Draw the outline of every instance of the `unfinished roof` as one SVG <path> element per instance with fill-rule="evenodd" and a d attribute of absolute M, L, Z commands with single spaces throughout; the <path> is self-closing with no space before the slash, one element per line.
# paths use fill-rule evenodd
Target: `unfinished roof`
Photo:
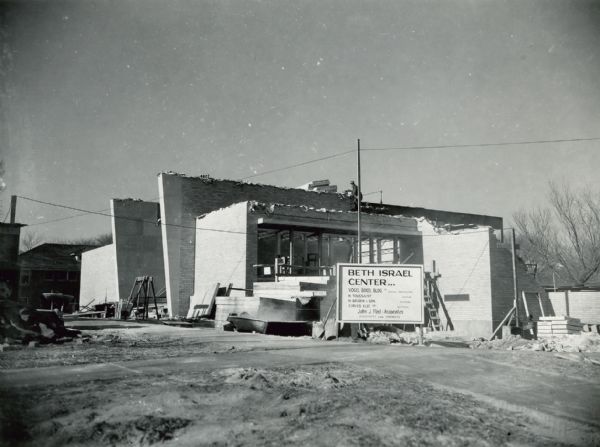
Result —
<path fill-rule="evenodd" d="M 247 204 L 248 212 L 256 217 L 258 226 L 267 229 L 280 229 L 317 232 L 315 233 L 357 234 L 357 212 L 342 211 L 322 208 L 318 209 L 305 206 L 299 206 L 283 204 L 265 203 L 253 201 L 235 203 L 232 207 Z M 400 216 L 361 213 L 361 230 L 366 234 L 375 236 L 410 235 L 415 236 L 422 235 L 417 226 L 418 222 L 415 218 Z M 218 213 L 218 210 L 208 214 Z M 202 215 L 200 219 L 207 215 Z"/>
<path fill-rule="evenodd" d="M 497 230 L 503 229 L 503 221 L 501 217 L 477 214 L 430 209 L 419 207 L 363 202 L 363 212 L 370 214 L 399 215 L 406 217 L 411 217 L 418 218 L 423 217 L 437 224 L 472 224 L 484 226 L 489 226 Z M 173 172 L 164 172 L 160 174 L 181 177 L 189 180 L 200 181 L 208 184 L 213 183 L 227 183 L 231 185 L 246 186 L 252 186 L 261 188 L 293 191 L 300 189 L 296 187 L 285 187 L 260 183 L 250 183 L 252 182 L 210 178 L 208 175 L 196 176 L 190 176 Z M 343 193 L 337 192 L 331 192 L 326 188 L 321 190 L 308 188 L 303 190 L 309 193 L 320 194 L 325 194 L 329 196 L 336 195 L 342 200 L 351 203 L 352 199 Z"/>
<path fill-rule="evenodd" d="M 217 182 L 228 183 L 232 185 L 250 185 L 265 188 L 274 188 L 282 190 L 293 190 L 302 189 L 305 191 L 318 194 L 336 194 L 340 196 L 344 196 L 344 194 L 326 189 L 321 190 L 315 189 L 307 189 L 300 187 L 289 187 L 260 183 L 251 182 L 243 180 L 219 179 L 213 178 L 207 175 L 193 176 L 189 176 L 185 174 L 178 173 L 171 171 L 158 173 L 158 175 L 168 175 L 180 177 L 191 180 L 201 181 L 205 183 L 213 183 Z"/>
<path fill-rule="evenodd" d="M 424 217 L 438 225 L 445 224 L 463 225 L 467 224 L 484 226 L 488 226 L 498 230 L 503 229 L 503 220 L 501 217 L 450 211 L 438 210 L 417 207 L 372 203 L 366 202 L 363 206 L 365 211 L 374 214 L 384 214 L 401 215 L 409 217 Z"/>

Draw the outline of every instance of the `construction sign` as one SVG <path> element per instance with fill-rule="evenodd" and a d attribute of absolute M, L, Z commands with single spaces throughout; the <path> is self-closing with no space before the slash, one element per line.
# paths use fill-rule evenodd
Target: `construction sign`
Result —
<path fill-rule="evenodd" d="M 337 316 L 338 321 L 350 323 L 413 324 L 424 324 L 423 284 L 423 265 L 373 264 L 337 264 L 338 285 Z"/>

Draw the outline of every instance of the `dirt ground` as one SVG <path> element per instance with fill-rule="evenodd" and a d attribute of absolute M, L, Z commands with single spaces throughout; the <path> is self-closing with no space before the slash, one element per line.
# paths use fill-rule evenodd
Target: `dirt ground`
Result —
<path fill-rule="evenodd" d="M 274 445 L 439 445 L 450 446 L 599 445 L 600 435 L 597 427 L 582 426 L 574 435 L 554 430 L 552 417 L 545 421 L 522 412 L 504 409 L 466 394 L 453 391 L 402 372 L 391 373 L 376 367 L 328 361 L 290 366 L 228 367 L 228 360 L 234 352 L 262 350 L 261 344 L 199 336 L 193 331 L 156 328 L 147 328 L 139 330 L 115 329 L 88 332 L 90 342 L 28 348 L 0 353 L 0 366 L 6 374 L 19 368 L 114 362 L 126 360 L 188 356 L 210 354 L 217 358 L 216 366 L 207 372 L 184 370 L 174 373 L 134 374 L 102 380 L 82 380 L 63 386 L 41 386 L 31 382 L 24 386 L 0 386 L 0 442 L 4 445 L 84 446 L 97 445 L 230 445 L 251 446 Z M 600 366 L 562 359 L 549 352 L 499 351 L 484 350 L 475 354 L 500 365 L 516 364 L 524 370 L 539 368 L 556 375 L 580 377 L 590 383 L 600 383 Z M 445 348 L 423 348 L 433 353 Z M 278 349 L 272 342 L 269 349 Z"/>

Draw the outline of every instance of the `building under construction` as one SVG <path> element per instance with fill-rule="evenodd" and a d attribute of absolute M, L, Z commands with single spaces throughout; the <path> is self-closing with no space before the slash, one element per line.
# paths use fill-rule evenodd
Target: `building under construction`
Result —
<path fill-rule="evenodd" d="M 112 214 L 113 245 L 83 253 L 81 302 L 92 299 L 126 300 L 136 277 L 152 275 L 157 290 L 165 290 L 167 311 L 170 316 L 185 316 L 214 296 L 215 285 L 234 285 L 225 297 L 217 297 L 216 305 L 217 328 L 229 313 L 246 313 L 261 318 L 261 298 L 285 301 L 313 298 L 313 308 L 319 310 L 321 319 L 331 296 L 321 291 L 302 290 L 301 283 L 329 284 L 337 262 L 358 262 L 360 252 L 363 262 L 397 264 L 402 263 L 421 264 L 435 281 L 436 295 L 433 305 L 441 328 L 475 336 L 488 336 L 513 306 L 514 294 L 513 267 L 510 249 L 502 241 L 502 219 L 498 217 L 365 202 L 362 203 L 361 244 L 357 238 L 357 215 L 352 196 L 340 192 L 326 181 L 310 183 L 300 188 L 289 188 L 161 172 L 158 176 L 159 203 L 116 199 L 111 202 Z M 516 269 L 520 291 L 543 292 L 517 259 Z M 535 317 L 541 314 L 543 303 L 536 298 L 529 302 L 528 313 Z"/>

